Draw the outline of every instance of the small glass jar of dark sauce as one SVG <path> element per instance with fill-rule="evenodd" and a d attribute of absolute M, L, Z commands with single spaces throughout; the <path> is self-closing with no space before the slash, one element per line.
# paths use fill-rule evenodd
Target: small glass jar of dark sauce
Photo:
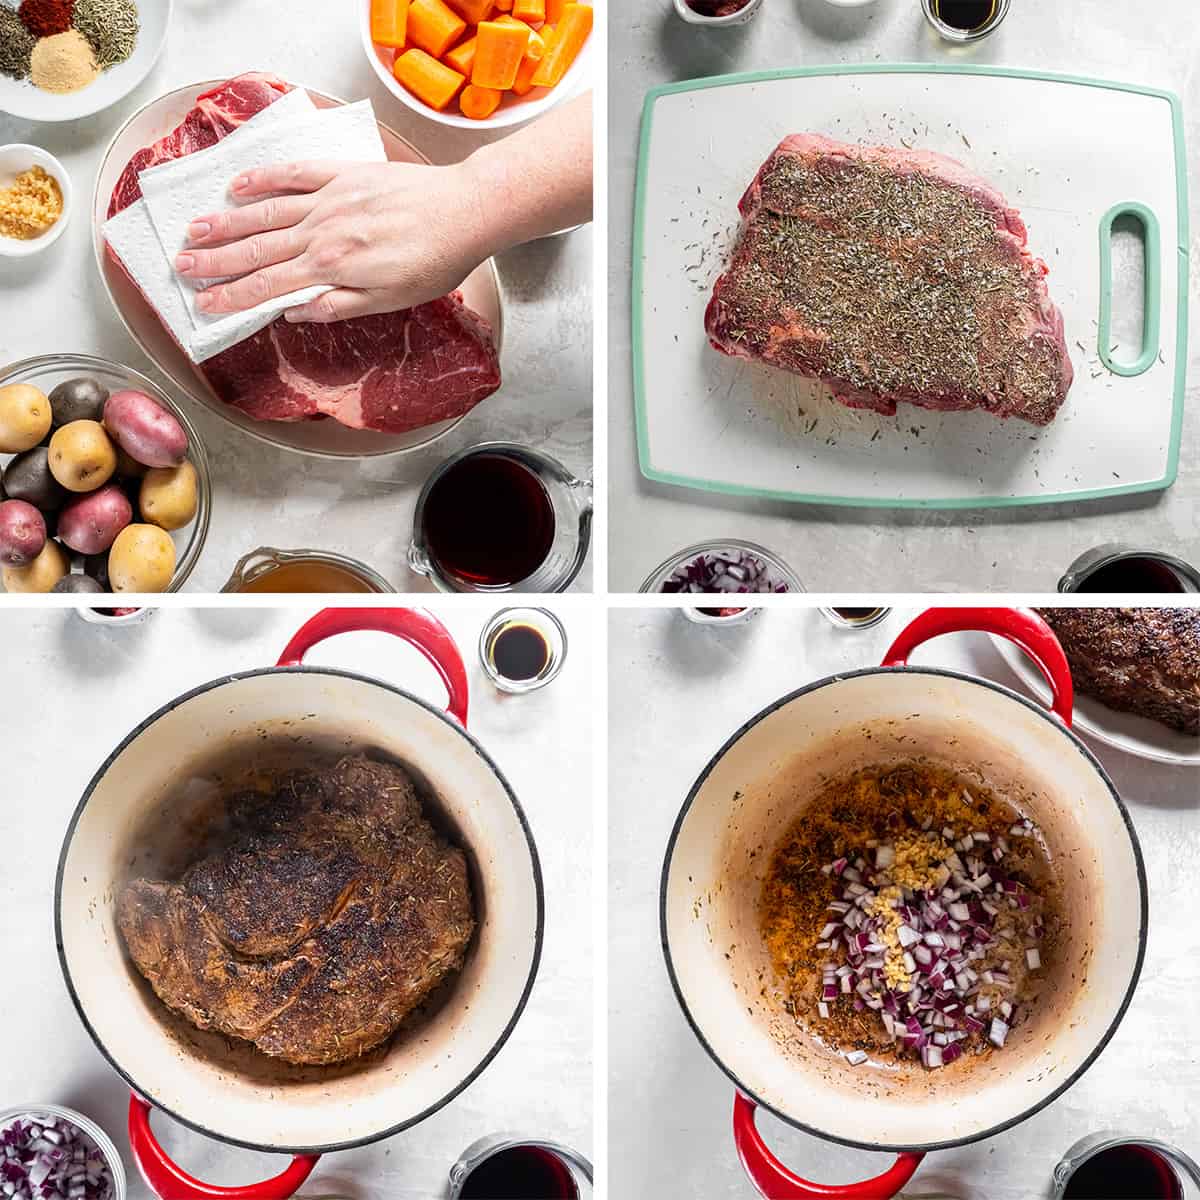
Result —
<path fill-rule="evenodd" d="M 484 672 L 497 689 L 513 694 L 522 694 L 544 687 L 559 674 L 566 656 L 567 641 L 564 627 L 554 614 L 543 608 L 507 608 L 498 612 L 487 622 L 480 636 L 479 655 Z"/>
<path fill-rule="evenodd" d="M 836 607 L 823 607 L 819 610 L 831 623 L 840 628 L 860 630 L 870 628 L 885 620 L 892 610 L 888 607 L 854 606 L 838 606 Z"/>
<path fill-rule="evenodd" d="M 1007 15 L 1010 7 L 1010 0 L 922 0 L 922 7 L 929 23 L 942 38 L 956 43 L 969 43 L 980 40 L 995 31 Z"/>
<path fill-rule="evenodd" d="M 1200 1185 L 1200 1169 L 1189 1156 L 1160 1140 L 1115 1133 L 1098 1133 L 1083 1139 L 1072 1148 L 1054 1170 L 1052 1200 L 1181 1200 L 1193 1194 L 1191 1185 Z"/>

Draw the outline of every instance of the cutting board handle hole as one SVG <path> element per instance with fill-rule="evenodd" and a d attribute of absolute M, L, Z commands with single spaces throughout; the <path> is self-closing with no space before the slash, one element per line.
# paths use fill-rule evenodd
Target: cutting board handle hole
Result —
<path fill-rule="evenodd" d="M 1140 203 L 1126 202 L 1115 206 L 1106 213 L 1100 224 L 1100 316 L 1098 326 L 1098 354 L 1108 370 L 1121 377 L 1134 377 L 1145 373 L 1158 359 L 1160 346 L 1161 300 L 1161 238 L 1158 220 L 1150 209 Z"/>

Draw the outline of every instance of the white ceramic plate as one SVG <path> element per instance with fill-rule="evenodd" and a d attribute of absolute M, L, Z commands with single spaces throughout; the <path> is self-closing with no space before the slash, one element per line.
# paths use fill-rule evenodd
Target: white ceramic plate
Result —
<path fill-rule="evenodd" d="M 375 73 L 389 92 L 412 110 L 432 121 L 465 129 L 483 129 L 509 127 L 527 122 L 581 92 L 592 84 L 598 23 L 602 18 L 603 9 L 597 0 L 589 0 L 596 9 L 593 31 L 558 86 L 548 91 L 537 89 L 524 98 L 507 93 L 496 112 L 486 120 L 475 120 L 461 115 L 455 99 L 443 113 L 435 110 L 407 91 L 392 75 L 393 50 L 374 45 L 370 33 L 370 0 L 358 0 L 360 35 L 365 54 Z"/>
<path fill-rule="evenodd" d="M 423 447 L 452 429 L 462 417 L 400 434 L 388 434 L 347 428 L 330 419 L 288 423 L 257 421 L 219 399 L 197 367 L 187 358 L 135 285 L 107 252 L 102 230 L 113 189 L 130 158 L 139 150 L 173 130 L 193 106 L 196 98 L 224 81 L 213 80 L 183 87 L 165 95 L 135 113 L 115 135 L 99 168 L 92 204 L 93 247 L 99 272 L 113 306 L 133 340 L 175 385 L 248 434 L 267 443 L 304 454 L 333 458 L 356 458 L 401 453 Z M 495 266 L 490 259 L 470 275 L 461 289 L 466 304 L 490 323 L 498 351 L 502 341 L 502 298 Z M 378 124 L 387 154 L 392 161 L 428 162 L 425 156 L 383 123 Z M 345 102 L 308 88 L 314 103 L 320 107 L 337 106 Z"/>
<path fill-rule="evenodd" d="M 1094 698 L 1075 693 L 1074 725 L 1077 730 L 1105 744 L 1138 757 L 1170 764 L 1200 766 L 1200 738 L 1178 732 L 1156 721 L 1133 714 L 1114 710 Z M 1005 639 L 991 638 L 994 644 L 1010 668 L 1027 690 L 1044 702 L 1049 703 L 1050 690 L 1038 671 L 1021 651 Z"/>
<path fill-rule="evenodd" d="M 128 60 L 104 72 L 89 86 L 75 93 L 58 95 L 46 92 L 27 81 L 18 81 L 0 74 L 0 111 L 17 117 L 40 122 L 59 122 L 83 118 L 104 110 L 124 98 L 145 79 L 162 53 L 172 13 L 173 0 L 136 0 L 141 25 L 136 48 Z"/>

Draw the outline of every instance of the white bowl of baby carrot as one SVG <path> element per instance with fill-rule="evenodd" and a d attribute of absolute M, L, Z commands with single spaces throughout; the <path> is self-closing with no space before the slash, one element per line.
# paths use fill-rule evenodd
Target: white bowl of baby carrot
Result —
<path fill-rule="evenodd" d="M 591 85 L 594 54 L 594 4 L 583 0 L 358 0 L 361 38 L 370 63 L 385 86 L 408 107 L 434 121 L 463 128 L 497 128 L 524 123 Z"/>

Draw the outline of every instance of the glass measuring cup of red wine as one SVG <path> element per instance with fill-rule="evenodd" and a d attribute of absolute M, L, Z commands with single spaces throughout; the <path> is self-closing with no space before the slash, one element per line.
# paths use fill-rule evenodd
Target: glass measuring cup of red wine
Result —
<path fill-rule="evenodd" d="M 1073 562 L 1058 583 L 1059 593 L 1090 593 L 1178 594 L 1200 592 L 1200 571 L 1173 555 L 1119 544 L 1106 544 L 1087 551 Z"/>
<path fill-rule="evenodd" d="M 442 463 L 424 485 L 416 506 L 413 537 L 408 554 L 409 567 L 445 592 L 564 592 L 581 570 L 589 548 L 593 504 L 592 483 L 576 478 L 550 455 L 510 442 L 487 442 L 464 450 Z"/>
<path fill-rule="evenodd" d="M 592 1168 L 590 1162 L 569 1148 L 556 1143 L 509 1134 L 499 1134 L 479 1140 L 466 1150 L 450 1171 L 446 1200 L 589 1200 L 592 1196 Z"/>
<path fill-rule="evenodd" d="M 1112 1132 L 1102 1132 L 1086 1137 L 1072 1147 L 1054 1169 L 1052 1200 L 1194 1200 L 1200 1193 L 1200 1168 L 1188 1155 L 1160 1140 Z"/>

